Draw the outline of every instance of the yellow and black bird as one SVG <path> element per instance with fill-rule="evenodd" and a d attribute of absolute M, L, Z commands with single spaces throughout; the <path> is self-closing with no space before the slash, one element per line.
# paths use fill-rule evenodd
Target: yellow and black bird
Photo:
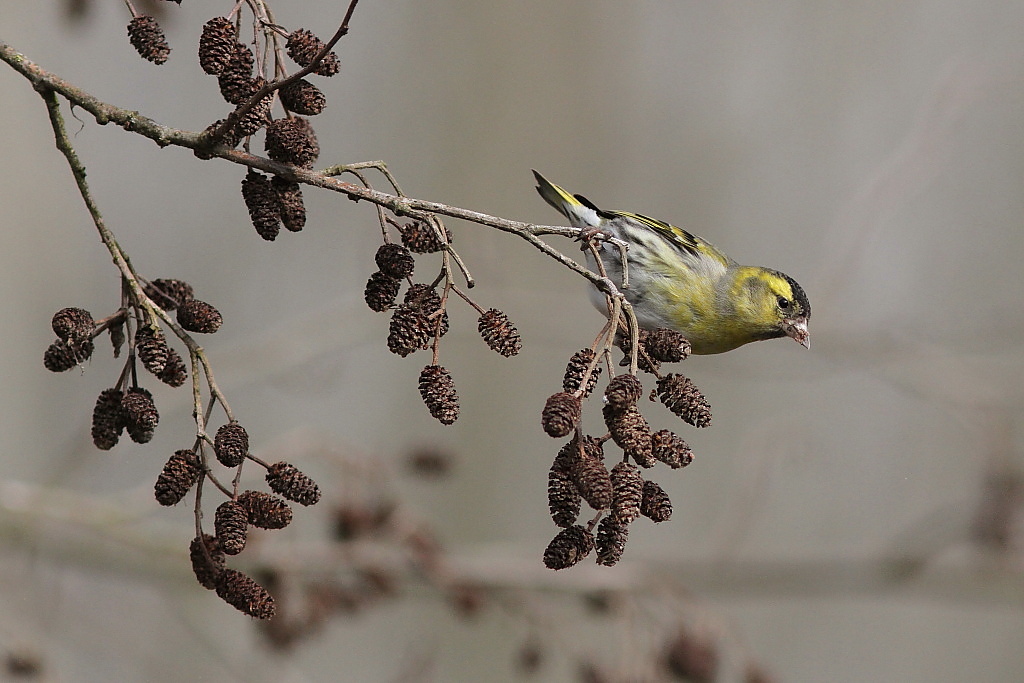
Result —
<path fill-rule="evenodd" d="M 806 294 L 793 278 L 773 269 L 740 265 L 705 240 L 673 225 L 636 213 L 602 210 L 580 194 L 571 194 L 534 171 L 541 197 L 567 218 L 572 226 L 603 232 L 629 244 L 627 253 L 629 289 L 624 291 L 641 327 L 647 329 L 670 328 L 686 335 L 694 354 L 713 354 L 725 352 L 751 342 L 789 336 L 808 349 L 810 308 Z M 608 276 L 617 282 L 621 281 L 621 258 L 615 246 L 603 244 L 602 259 Z M 606 309 L 601 297 L 595 300 L 601 310 Z M 597 269 L 588 250 L 590 267 Z"/>

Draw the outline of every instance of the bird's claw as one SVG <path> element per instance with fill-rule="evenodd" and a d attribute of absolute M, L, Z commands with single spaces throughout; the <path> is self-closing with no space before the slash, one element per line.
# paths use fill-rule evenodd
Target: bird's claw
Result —
<path fill-rule="evenodd" d="M 592 244 L 604 240 L 608 240 L 614 237 L 611 233 L 598 227 L 589 226 L 581 228 L 576 240 L 581 242 L 581 250 L 585 250 Z"/>

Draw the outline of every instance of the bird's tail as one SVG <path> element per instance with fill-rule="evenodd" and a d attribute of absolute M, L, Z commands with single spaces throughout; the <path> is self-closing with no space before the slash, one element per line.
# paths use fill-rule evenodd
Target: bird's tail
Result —
<path fill-rule="evenodd" d="M 537 183 L 537 191 L 544 200 L 569 220 L 571 224 L 578 227 L 583 226 L 599 226 L 601 222 L 598 214 L 599 210 L 591 202 L 580 195 L 572 195 L 561 187 L 550 182 L 539 173 L 533 170 Z"/>

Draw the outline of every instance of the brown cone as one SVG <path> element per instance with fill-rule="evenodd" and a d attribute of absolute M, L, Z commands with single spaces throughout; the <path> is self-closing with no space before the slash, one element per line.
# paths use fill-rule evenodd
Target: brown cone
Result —
<path fill-rule="evenodd" d="M 268 484 L 272 490 L 287 499 L 305 506 L 316 504 L 320 499 L 321 495 L 317 484 L 308 476 L 289 463 L 281 461 L 273 464 L 269 467 L 265 477 Z"/>
<path fill-rule="evenodd" d="M 596 355 L 594 350 L 587 348 L 576 352 L 571 358 L 567 366 L 563 379 L 563 392 L 574 393 L 579 390 L 584 374 Z M 602 366 L 598 363 L 589 377 L 581 398 L 586 399 L 595 387 L 602 372 Z"/>
<path fill-rule="evenodd" d="M 521 338 L 515 326 L 510 321 L 505 313 L 497 309 L 491 308 L 478 318 L 478 330 L 488 347 L 503 356 L 510 357 L 518 354 L 522 347 Z"/>
<path fill-rule="evenodd" d="M 180 502 L 191 488 L 197 482 L 201 471 L 198 457 L 195 452 L 189 449 L 177 450 L 166 463 L 155 484 L 155 497 L 162 506 L 171 506 Z"/>
<path fill-rule="evenodd" d="M 129 39 L 134 48 L 143 58 L 156 64 L 162 64 L 167 61 L 170 51 L 170 47 L 160 26 L 152 16 L 142 15 L 133 18 L 127 28 Z"/>
<path fill-rule="evenodd" d="M 450 425 L 458 418 L 460 410 L 458 396 L 450 373 L 443 367 L 436 365 L 427 365 L 421 373 L 419 380 L 419 388 L 423 401 L 427 406 L 432 416 L 443 424 Z"/>
<path fill-rule="evenodd" d="M 565 569 L 576 564 L 586 557 L 594 549 L 594 538 L 583 526 L 575 525 L 561 530 L 550 543 L 544 553 L 543 560 L 546 567 L 555 570 Z"/>
<path fill-rule="evenodd" d="M 699 428 L 706 427 L 711 424 L 711 418 L 710 405 L 692 381 L 680 374 L 670 373 L 657 381 L 657 394 L 663 404 L 689 424 Z"/>
<path fill-rule="evenodd" d="M 317 54 L 324 49 L 325 43 L 308 30 L 304 29 L 297 29 L 289 35 L 286 46 L 289 56 L 299 65 L 305 67 L 312 63 Z M 335 52 L 329 52 L 313 72 L 323 76 L 332 76 L 339 72 L 340 62 Z"/>
<path fill-rule="evenodd" d="M 547 434 L 555 438 L 563 438 L 572 432 L 578 424 L 581 416 L 581 404 L 579 399 L 572 394 L 561 392 L 549 397 L 542 412 L 542 427 Z"/>

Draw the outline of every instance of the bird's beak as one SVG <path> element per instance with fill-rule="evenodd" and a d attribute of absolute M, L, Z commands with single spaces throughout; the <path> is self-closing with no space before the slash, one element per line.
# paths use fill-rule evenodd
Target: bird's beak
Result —
<path fill-rule="evenodd" d="M 785 319 L 781 325 L 782 329 L 786 335 L 792 338 L 806 348 L 809 349 L 810 345 L 809 333 L 807 325 L 807 317 L 801 316 L 791 319 Z"/>

